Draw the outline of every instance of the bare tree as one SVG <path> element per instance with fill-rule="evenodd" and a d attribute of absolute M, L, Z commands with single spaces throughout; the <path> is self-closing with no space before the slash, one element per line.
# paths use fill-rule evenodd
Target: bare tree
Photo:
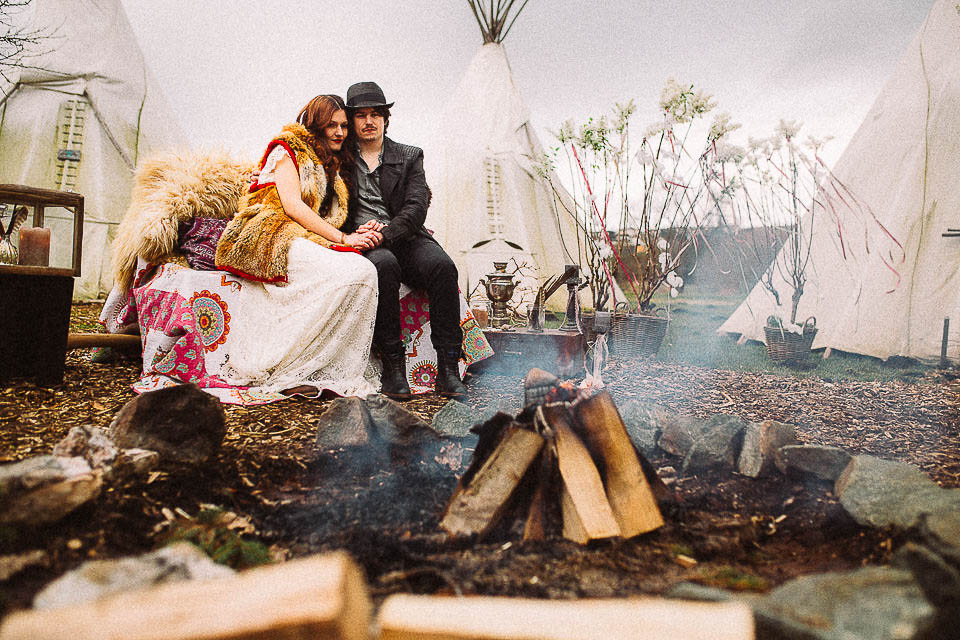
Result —
<path fill-rule="evenodd" d="M 38 68 L 30 64 L 30 60 L 40 54 L 40 44 L 51 35 L 42 30 L 25 27 L 19 24 L 15 18 L 17 14 L 27 7 L 33 0 L 0 0 L 0 75 L 5 81 L 11 82 L 10 72 L 19 69 L 33 69 Z"/>

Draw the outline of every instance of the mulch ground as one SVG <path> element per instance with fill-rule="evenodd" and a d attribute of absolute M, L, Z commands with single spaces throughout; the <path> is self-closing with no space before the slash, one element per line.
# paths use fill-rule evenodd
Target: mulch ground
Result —
<path fill-rule="evenodd" d="M 27 531 L 0 528 L 0 555 L 45 549 L 47 564 L 25 570 L 0 585 L 0 609 L 24 607 L 45 583 L 87 559 L 119 557 L 156 548 L 177 522 L 188 522 L 209 504 L 240 515 L 246 539 L 261 541 L 277 559 L 337 548 L 349 549 L 362 565 L 377 599 L 397 591 L 500 594 L 558 598 L 660 593 L 683 579 L 735 589 L 763 590 L 801 574 L 885 561 L 903 540 L 855 525 L 837 503 L 828 485 L 781 477 L 758 481 L 738 476 L 685 478 L 673 483 L 678 501 L 662 507 L 668 523 L 662 529 L 633 540 L 580 547 L 560 539 L 521 545 L 516 531 L 504 527 L 482 543 L 449 545 L 438 534 L 439 515 L 456 482 L 456 475 L 433 459 L 404 461 L 385 466 L 347 454 L 332 457 L 318 454 L 313 443 L 325 400 L 292 399 L 276 404 L 250 407 L 226 406 L 228 433 L 218 459 L 198 468 L 166 468 L 109 489 L 95 502 L 53 526 Z M 960 385 L 950 374 L 933 371 L 913 382 L 847 382 L 723 371 L 648 361 L 612 363 L 603 375 L 618 404 L 633 398 L 658 403 L 679 412 L 704 417 L 723 412 L 756 421 L 770 419 L 796 424 L 801 440 L 916 464 L 944 487 L 960 487 Z M 65 381 L 54 387 L 40 387 L 26 380 L 0 387 L 0 463 L 46 453 L 73 425 L 105 426 L 133 395 L 130 387 L 141 367 L 135 360 L 104 365 L 91 363 L 89 351 L 69 352 Z M 520 404 L 520 377 L 485 373 L 468 379 L 471 405 L 482 411 L 492 406 L 515 410 Z M 79 304 L 74 307 L 72 330 L 93 331 L 100 305 Z M 405 406 L 429 421 L 445 402 L 431 395 L 408 402 Z M 651 460 L 656 467 L 680 466 L 666 455 Z M 697 564 L 685 567 L 678 555 L 696 558 Z"/>

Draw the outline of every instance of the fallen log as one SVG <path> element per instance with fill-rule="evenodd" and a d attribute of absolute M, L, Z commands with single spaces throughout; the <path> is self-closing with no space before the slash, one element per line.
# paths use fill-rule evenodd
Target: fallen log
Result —
<path fill-rule="evenodd" d="M 141 345 L 141 337 L 137 335 L 98 333 L 69 333 L 67 340 L 67 350 L 73 349 L 99 347 L 110 347 L 120 349 L 139 349 Z"/>

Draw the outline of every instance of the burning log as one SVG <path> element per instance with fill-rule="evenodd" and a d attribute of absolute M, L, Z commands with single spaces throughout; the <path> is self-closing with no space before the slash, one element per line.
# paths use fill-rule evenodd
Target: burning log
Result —
<path fill-rule="evenodd" d="M 484 424 L 474 458 L 447 505 L 441 526 L 451 537 L 485 536 L 506 517 L 525 518 L 523 540 L 543 540 L 555 532 L 584 545 L 591 540 L 617 537 L 630 538 L 653 530 L 663 525 L 655 494 L 668 491 L 630 440 L 616 406 L 607 392 L 575 400 L 576 393 L 537 369 L 527 376 L 528 385 L 532 383 L 535 401 L 575 398 L 574 402 L 553 402 L 529 406 L 514 420 L 502 415 Z M 543 388 L 552 383 L 556 385 L 552 390 Z"/>

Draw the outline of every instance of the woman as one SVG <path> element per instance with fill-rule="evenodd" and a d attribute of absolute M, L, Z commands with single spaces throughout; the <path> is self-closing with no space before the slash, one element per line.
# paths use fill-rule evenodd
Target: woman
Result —
<path fill-rule="evenodd" d="M 217 376 L 229 384 L 278 390 L 307 385 L 345 395 L 364 395 L 375 392 L 375 385 L 365 379 L 377 303 L 376 270 L 358 251 L 375 247 L 381 238 L 370 224 L 349 235 L 339 230 L 347 216 L 348 189 L 341 175 L 341 164 L 351 159 L 343 148 L 349 134 L 348 123 L 342 99 L 332 94 L 314 97 L 301 111 L 295 124 L 289 125 L 269 144 L 261 162 L 261 171 L 217 245 L 216 267 L 263 284 L 242 283 L 248 290 L 233 327 L 232 348 Z"/>

